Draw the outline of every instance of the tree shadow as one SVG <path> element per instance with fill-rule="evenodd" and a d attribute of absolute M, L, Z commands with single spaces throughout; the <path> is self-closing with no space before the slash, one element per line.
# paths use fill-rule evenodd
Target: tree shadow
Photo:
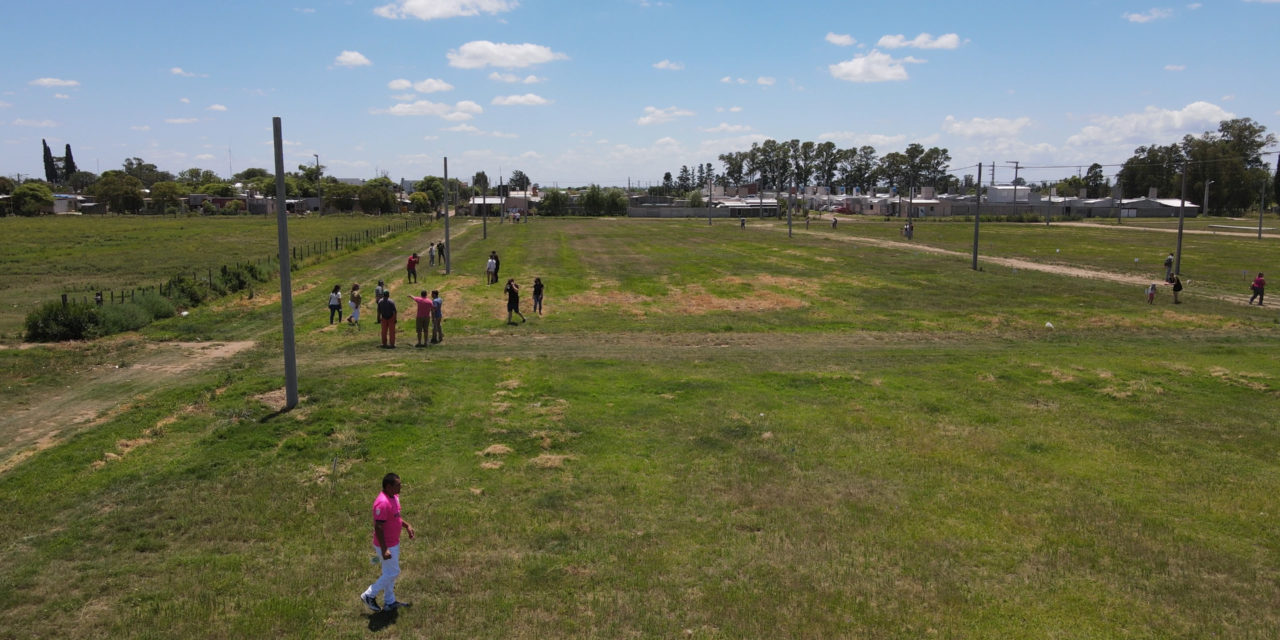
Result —
<path fill-rule="evenodd" d="M 368 614 L 368 629 L 372 632 L 378 632 L 396 623 L 401 608 L 410 608 L 412 605 L 405 603 L 402 607 L 394 609 Z"/>

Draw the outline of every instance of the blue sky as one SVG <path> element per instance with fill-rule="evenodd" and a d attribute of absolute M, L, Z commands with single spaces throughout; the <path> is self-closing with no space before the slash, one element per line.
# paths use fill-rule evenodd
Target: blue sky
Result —
<path fill-rule="evenodd" d="M 1061 178 L 1092 162 L 1121 163 L 1139 145 L 1170 142 L 1215 128 L 1220 119 L 1249 116 L 1280 134 L 1280 92 L 1272 44 L 1280 27 L 1280 0 L 1230 0 L 1167 4 L 1145 0 L 1126 1 L 941 3 L 936 2 L 597 0 L 305 0 L 278 2 L 52 2 L 8 6 L 0 44 L 6 63 L 0 73 L 0 175 L 42 175 L 41 137 L 60 155 L 69 142 L 80 168 L 100 173 L 136 156 L 174 173 L 195 166 L 225 175 L 251 167 L 273 167 L 271 117 L 282 117 L 288 170 L 319 157 L 332 176 L 372 178 L 384 171 L 393 179 L 439 175 L 447 155 L 451 175 L 466 178 L 483 169 L 493 178 L 519 168 L 543 186 L 660 181 L 663 172 L 707 162 L 766 138 L 832 141 L 843 147 L 870 144 L 882 155 L 913 142 L 950 149 L 954 174 L 974 173 L 966 165 L 997 162 L 997 181 L 1012 180 L 1012 164 L 1071 167 L 1022 170 L 1029 180 Z"/>

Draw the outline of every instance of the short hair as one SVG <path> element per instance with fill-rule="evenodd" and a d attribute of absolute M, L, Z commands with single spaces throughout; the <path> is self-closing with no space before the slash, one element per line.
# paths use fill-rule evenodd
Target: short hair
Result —
<path fill-rule="evenodd" d="M 395 473 L 389 472 L 383 477 L 382 482 L 382 488 L 385 489 L 391 484 L 400 479 L 400 477 Z"/>
<path fill-rule="evenodd" d="M 426 290 L 422 290 L 419 295 L 426 298 L 427 292 Z"/>
<path fill-rule="evenodd" d="M 438 290 L 432 290 L 431 295 L 434 297 L 438 297 L 439 293 Z"/>

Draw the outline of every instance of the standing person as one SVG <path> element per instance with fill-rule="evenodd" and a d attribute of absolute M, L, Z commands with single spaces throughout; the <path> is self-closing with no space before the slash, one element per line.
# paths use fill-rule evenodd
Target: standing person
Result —
<path fill-rule="evenodd" d="M 428 252 L 428 256 L 429 266 L 434 267 L 436 260 L 436 247 L 433 241 L 429 246 Z"/>
<path fill-rule="evenodd" d="M 438 290 L 431 291 L 433 305 L 432 314 L 432 328 L 431 343 L 441 343 L 443 338 L 442 327 L 442 302 Z"/>
<path fill-rule="evenodd" d="M 427 296 L 427 291 L 424 290 L 420 292 L 420 297 L 410 296 L 412 300 L 416 303 L 416 314 L 415 325 L 417 341 L 414 347 L 427 347 L 429 338 L 431 318 L 434 308 L 433 299 Z"/>
<path fill-rule="evenodd" d="M 1157 286 L 1155 283 L 1151 283 L 1146 290 L 1147 299 L 1149 304 L 1153 304 L 1154 300 L 1157 290 Z"/>
<path fill-rule="evenodd" d="M 415 252 L 407 259 L 406 269 L 407 273 L 406 282 L 417 283 L 417 273 L 416 268 L 420 261 L 419 255 Z"/>
<path fill-rule="evenodd" d="M 377 285 L 375 289 L 375 305 L 381 302 L 383 295 L 386 291 L 386 288 L 382 280 L 378 280 Z"/>
<path fill-rule="evenodd" d="M 439 262 L 441 266 L 446 266 L 446 245 L 444 241 L 442 241 L 437 243 L 437 255 Z"/>
<path fill-rule="evenodd" d="M 1252 284 L 1251 289 L 1253 294 L 1249 300 L 1249 304 L 1252 305 L 1254 298 L 1257 298 L 1259 306 L 1263 306 L 1263 302 L 1265 285 L 1265 281 L 1263 273 L 1259 272 Z"/>
<path fill-rule="evenodd" d="M 397 310 L 396 305 L 392 302 L 389 291 L 385 290 L 382 293 L 382 298 L 378 303 L 377 307 L 379 320 L 381 325 L 381 334 L 382 348 L 395 348 L 396 332 Z"/>
<path fill-rule="evenodd" d="M 354 283 L 351 288 L 351 292 L 349 298 L 349 304 L 351 308 L 351 312 L 348 318 L 348 323 L 355 325 L 358 329 L 359 325 L 360 308 L 362 301 L 362 296 L 359 290 L 360 287 L 358 283 Z"/>
<path fill-rule="evenodd" d="M 338 322 L 342 322 L 342 302 L 340 290 L 340 285 L 335 285 L 332 290 L 328 301 L 328 305 L 330 312 L 330 316 L 329 321 L 330 325 L 334 324 L 334 318 L 336 313 Z"/>
<path fill-rule="evenodd" d="M 500 259 L 496 251 L 491 253 L 494 261 L 493 279 L 493 283 L 499 282 L 500 275 L 499 277 L 500 270 Z"/>
<path fill-rule="evenodd" d="M 1169 253 L 1169 254 L 1163 263 L 1166 270 L 1165 279 L 1167 283 L 1173 283 L 1173 277 L 1174 257 L 1173 253 Z"/>
<path fill-rule="evenodd" d="M 513 279 L 509 279 L 505 287 L 505 291 L 507 298 L 508 324 L 511 325 L 517 324 L 512 321 L 512 314 L 520 315 L 522 323 L 527 321 L 519 309 L 519 291 L 518 286 Z"/>
<path fill-rule="evenodd" d="M 1173 300 L 1175 304 L 1180 304 L 1179 294 L 1184 288 L 1179 276 L 1173 275 L 1171 279 Z"/>
<path fill-rule="evenodd" d="M 406 605 L 396 600 L 394 586 L 399 573 L 400 542 L 401 528 L 408 532 L 409 539 L 414 539 L 415 533 L 413 526 L 402 518 L 399 496 L 402 486 L 401 478 L 396 473 L 388 473 L 382 479 L 382 490 L 375 499 L 372 506 L 373 523 L 373 542 L 381 568 L 381 576 L 360 595 L 361 602 L 375 613 L 397 609 Z M 385 592 L 384 605 L 378 606 L 377 595 Z"/>
<path fill-rule="evenodd" d="M 492 284 L 497 281 L 494 279 L 495 261 L 491 253 L 486 262 L 485 271 L 486 284 Z"/>
<path fill-rule="evenodd" d="M 532 288 L 533 310 L 535 312 L 540 316 L 542 315 L 542 305 L 544 289 L 544 286 L 539 277 L 535 277 Z"/>

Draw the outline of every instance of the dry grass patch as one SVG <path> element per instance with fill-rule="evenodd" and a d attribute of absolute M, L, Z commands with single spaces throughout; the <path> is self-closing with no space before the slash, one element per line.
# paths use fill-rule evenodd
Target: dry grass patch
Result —
<path fill-rule="evenodd" d="M 1244 387 L 1256 391 L 1263 391 L 1268 390 L 1269 386 L 1265 383 L 1254 380 L 1256 378 L 1261 378 L 1266 379 L 1270 377 L 1265 374 L 1260 373 L 1238 372 L 1232 372 L 1224 367 L 1216 366 L 1209 370 L 1210 376 L 1214 378 L 1232 385 Z"/>
<path fill-rule="evenodd" d="M 405 377 L 407 374 L 397 371 L 388 371 L 376 375 L 373 377 L 380 378 L 384 378 Z"/>
<path fill-rule="evenodd" d="M 483 462 L 479 465 L 481 469 L 490 470 L 494 470 L 502 468 L 504 464 L 503 461 L 497 460 L 492 461 L 487 461 Z"/>
<path fill-rule="evenodd" d="M 477 453 L 477 455 L 488 457 L 489 456 L 496 456 L 507 455 L 513 453 L 513 449 L 507 445 L 499 444 L 494 444 L 487 447 L 483 450 Z"/>
<path fill-rule="evenodd" d="M 512 379 L 495 384 L 500 389 L 511 390 L 517 388 L 521 386 L 521 381 L 517 379 Z"/>
<path fill-rule="evenodd" d="M 544 453 L 530 460 L 529 464 L 535 467 L 543 469 L 554 469 L 563 468 L 566 461 L 576 459 L 575 456 L 563 454 L 552 454 Z"/>

